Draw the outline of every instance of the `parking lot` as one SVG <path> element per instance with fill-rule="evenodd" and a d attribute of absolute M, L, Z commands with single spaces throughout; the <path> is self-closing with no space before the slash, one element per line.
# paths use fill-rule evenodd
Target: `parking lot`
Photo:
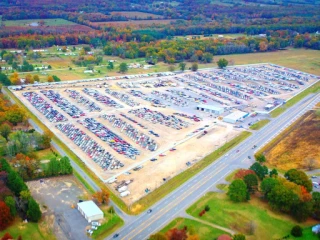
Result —
<path fill-rule="evenodd" d="M 75 152 L 83 162 L 104 181 L 108 182 L 116 177 L 117 181 L 109 185 L 116 193 L 119 186 L 126 185 L 124 201 L 130 204 L 161 185 L 169 179 L 192 165 L 217 148 L 236 136 L 249 124 L 266 117 L 267 113 L 319 79 L 318 77 L 297 71 L 270 64 L 260 64 L 258 65 L 234 66 L 223 70 L 213 69 L 175 74 L 169 73 L 159 73 L 155 76 L 124 76 L 120 78 L 66 82 L 27 86 L 21 90 L 12 91 L 23 103 L 67 145 Z M 247 115 L 233 123 L 224 121 L 224 117 L 237 111 L 242 111 Z M 196 109 L 199 105 L 214 106 L 224 110 L 218 114 Z"/>

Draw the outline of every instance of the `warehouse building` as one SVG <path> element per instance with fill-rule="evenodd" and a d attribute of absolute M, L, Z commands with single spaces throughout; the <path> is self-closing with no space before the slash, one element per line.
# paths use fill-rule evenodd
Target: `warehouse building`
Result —
<path fill-rule="evenodd" d="M 97 205 L 92 201 L 85 201 L 77 204 L 78 208 L 78 209 L 80 212 L 85 218 L 89 223 L 93 221 L 95 221 L 103 219 L 104 215 L 103 213 Z"/>
<path fill-rule="evenodd" d="M 238 111 L 236 111 L 224 117 L 223 120 L 224 122 L 231 123 L 233 124 L 242 119 L 248 116 L 249 114 L 249 113 Z"/>
<path fill-rule="evenodd" d="M 215 114 L 218 115 L 222 114 L 224 112 L 224 108 L 222 107 L 210 105 L 198 105 L 196 109 L 202 111 L 209 113 Z"/>

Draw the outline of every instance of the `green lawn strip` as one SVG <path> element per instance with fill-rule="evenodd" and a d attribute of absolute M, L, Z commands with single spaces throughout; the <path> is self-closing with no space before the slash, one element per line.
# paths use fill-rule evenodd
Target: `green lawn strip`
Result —
<path fill-rule="evenodd" d="M 254 237 L 253 239 L 269 240 L 270 239 L 279 239 L 290 234 L 290 232 L 293 226 L 298 224 L 304 227 L 308 226 L 306 224 L 298 223 L 287 215 L 272 211 L 270 209 L 267 203 L 263 202 L 257 198 L 252 198 L 248 203 L 235 203 L 229 200 L 225 193 L 214 193 L 212 192 L 207 194 L 187 209 L 187 213 L 195 217 L 200 219 L 199 214 L 207 204 L 210 208 L 210 211 L 205 213 L 201 218 L 205 221 L 225 227 Z M 250 224 L 254 224 L 254 234 L 249 233 L 249 228 Z"/>
<path fill-rule="evenodd" d="M 117 215 L 115 214 L 111 214 L 105 211 L 104 212 L 105 218 L 109 219 L 108 220 L 108 221 L 102 224 L 98 229 L 93 232 L 92 237 L 94 239 L 98 240 L 106 238 L 109 235 L 113 232 L 121 227 L 124 223 L 122 219 Z"/>
<path fill-rule="evenodd" d="M 299 239 L 303 240 L 301 239 L 312 240 L 319 240 L 319 237 L 315 235 L 312 231 L 312 227 L 306 227 L 308 228 L 304 228 L 303 231 L 303 236 L 301 237 L 294 237 L 294 239 Z"/>
<path fill-rule="evenodd" d="M 95 193 L 95 191 L 83 178 L 78 172 L 74 171 L 73 170 L 73 174 L 84 186 L 91 194 Z"/>
<path fill-rule="evenodd" d="M 177 175 L 171 179 L 165 184 L 164 184 L 133 204 L 132 208 L 139 205 L 139 212 L 143 211 L 149 207 L 177 188 L 192 177 L 201 171 L 232 148 L 237 145 L 252 134 L 249 132 L 243 132 L 239 135 L 219 148 L 215 151 L 204 158 L 185 171 Z"/>
<path fill-rule="evenodd" d="M 226 191 L 228 190 L 228 184 L 217 184 L 216 186 L 219 190 Z"/>
<path fill-rule="evenodd" d="M 69 149 L 61 140 L 54 135 L 52 139 L 53 140 L 57 143 L 62 150 L 92 179 L 100 188 L 107 188 L 107 186 L 103 183 L 101 181 L 96 175 L 89 170 L 86 166 L 74 152 Z M 3 88 L 14 101 L 23 109 L 28 113 L 28 117 L 32 119 L 41 129 L 45 130 L 49 130 L 24 104 L 9 90 L 7 89 L 8 88 Z M 124 202 L 119 198 L 110 190 L 109 190 L 112 201 L 116 203 L 123 211 L 129 214 L 130 214 L 128 208 Z M 75 177 L 76 176 L 83 184 L 85 181 L 83 178 L 79 179 L 79 174 L 76 175 L 74 170 Z M 89 189 L 87 190 L 91 191 L 93 190 L 90 186 L 91 190 Z"/>
<path fill-rule="evenodd" d="M 55 236 L 51 234 L 49 235 L 44 236 L 40 231 L 38 223 L 33 223 L 31 222 L 27 223 L 23 223 L 21 218 L 16 218 L 15 222 L 9 227 L 6 229 L 2 231 L 0 231 L 0 236 L 2 237 L 5 233 L 9 233 L 14 239 L 16 239 L 20 236 L 21 236 L 23 240 L 31 240 L 40 239 L 47 240 L 51 240 L 55 239 Z"/>
<path fill-rule="evenodd" d="M 319 81 L 312 86 L 306 89 L 291 99 L 286 102 L 286 104 L 277 108 L 270 113 L 271 117 L 275 118 L 276 117 L 283 113 L 286 110 L 301 100 L 308 95 L 312 93 L 315 93 L 320 91 L 320 81 Z"/>
<path fill-rule="evenodd" d="M 229 234 L 221 230 L 205 224 L 198 222 L 198 221 L 186 218 L 176 218 L 160 231 L 160 232 L 165 233 L 169 230 L 173 228 L 183 229 L 186 225 L 187 229 L 192 226 L 195 230 L 200 239 L 215 239 L 221 235 L 224 234 Z"/>
<path fill-rule="evenodd" d="M 268 119 L 265 119 L 261 120 L 251 125 L 250 128 L 252 130 L 258 130 L 260 129 L 270 122 L 270 120 Z"/>

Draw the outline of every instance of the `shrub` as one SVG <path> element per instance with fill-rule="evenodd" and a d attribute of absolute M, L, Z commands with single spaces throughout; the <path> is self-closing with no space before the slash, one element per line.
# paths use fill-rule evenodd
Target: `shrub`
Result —
<path fill-rule="evenodd" d="M 210 211 L 210 209 L 209 205 L 207 205 L 206 204 L 205 209 L 206 212 Z"/>
<path fill-rule="evenodd" d="M 291 231 L 291 234 L 295 237 L 301 237 L 302 235 L 302 228 L 298 225 L 297 225 L 293 227 Z"/>

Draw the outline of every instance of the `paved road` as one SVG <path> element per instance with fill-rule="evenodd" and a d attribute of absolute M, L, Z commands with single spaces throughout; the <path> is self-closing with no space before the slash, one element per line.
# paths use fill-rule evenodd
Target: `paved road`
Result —
<path fill-rule="evenodd" d="M 194 202 L 213 188 L 218 182 L 223 180 L 226 176 L 234 170 L 240 168 L 247 168 L 253 163 L 253 159 L 249 160 L 248 157 L 253 155 L 257 149 L 252 149 L 253 145 L 257 145 L 259 148 L 267 143 L 296 120 L 303 114 L 317 103 L 320 99 L 320 94 L 314 95 L 308 96 L 285 112 L 280 117 L 273 119 L 270 123 L 260 130 L 254 133 L 247 139 L 226 155 L 220 158 L 208 167 L 185 183 L 177 189 L 154 205 L 152 208 L 152 213 L 142 213 L 129 223 L 128 223 L 118 231 L 119 235 L 118 239 L 126 240 L 130 239 L 139 240 L 147 239 L 153 233 L 157 232 L 176 217 Z M 113 239 L 111 235 L 108 239 Z"/>

